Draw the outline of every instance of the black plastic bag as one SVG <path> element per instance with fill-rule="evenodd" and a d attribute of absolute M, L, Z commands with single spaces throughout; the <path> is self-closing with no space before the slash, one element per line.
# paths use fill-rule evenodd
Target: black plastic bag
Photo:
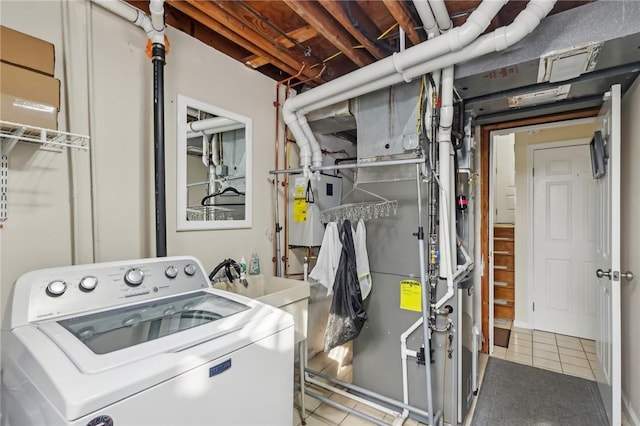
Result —
<path fill-rule="evenodd" d="M 355 249 L 350 221 L 344 220 L 339 233 L 342 249 L 333 287 L 333 295 L 331 307 L 324 339 L 324 351 L 328 352 L 333 348 L 356 338 L 359 334 L 367 318 L 363 303 L 359 282 L 357 274 Z"/>

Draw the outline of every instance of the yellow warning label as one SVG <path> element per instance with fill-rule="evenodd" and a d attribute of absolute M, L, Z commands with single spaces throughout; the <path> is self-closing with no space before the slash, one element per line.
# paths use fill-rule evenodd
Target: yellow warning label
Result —
<path fill-rule="evenodd" d="M 422 309 L 421 304 L 422 299 L 421 296 L 421 286 L 420 282 L 413 280 L 404 280 L 400 282 L 400 308 L 403 309 L 412 311 L 421 312 Z"/>
<path fill-rule="evenodd" d="M 304 198 L 295 198 L 293 208 L 294 206 L 294 222 L 305 222 L 307 215 L 307 204 Z"/>

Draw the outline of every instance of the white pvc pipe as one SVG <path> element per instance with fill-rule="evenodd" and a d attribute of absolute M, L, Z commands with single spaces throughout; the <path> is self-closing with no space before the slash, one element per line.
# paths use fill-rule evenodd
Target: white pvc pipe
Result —
<path fill-rule="evenodd" d="M 455 212 L 453 208 L 455 196 L 451 186 L 452 178 L 454 171 L 453 164 L 453 150 L 451 142 L 451 129 L 453 121 L 453 88 L 454 70 L 452 65 L 444 69 L 442 73 L 441 105 L 440 112 L 440 125 L 438 133 L 439 163 L 439 180 L 444 197 L 440 197 L 440 217 L 444 218 L 447 214 L 449 221 L 440 221 L 439 243 L 440 249 L 440 265 L 447 265 L 447 283 L 449 287 L 453 286 L 452 275 L 453 271 L 449 270 L 449 265 L 456 265 L 456 252 L 452 237 L 456 235 L 455 228 Z M 441 276 L 446 276 L 441 271 Z"/>
<path fill-rule="evenodd" d="M 218 129 L 234 126 L 237 128 L 241 128 L 244 127 L 244 124 L 228 118 L 224 117 L 214 117 L 211 118 L 195 121 L 188 123 L 187 129 L 194 132 L 206 131 L 211 130 L 217 133 L 222 132 Z"/>
<path fill-rule="evenodd" d="M 407 347 L 406 342 L 409 336 L 423 324 L 423 317 L 421 316 L 418 320 L 413 323 L 406 331 L 402 333 L 400 337 L 401 345 L 402 378 L 403 390 L 403 403 L 409 406 L 408 372 L 407 361 L 407 356 L 417 357 L 417 351 L 409 350 Z M 409 410 L 404 409 L 401 415 L 402 422 L 399 423 L 402 424 L 409 414 Z M 426 345 L 424 350 L 427 350 Z M 430 368 L 428 365 L 426 368 Z"/>
<path fill-rule="evenodd" d="M 205 119 L 188 123 L 187 128 L 188 131 L 187 136 L 189 138 L 201 136 L 203 133 L 208 135 L 211 134 L 241 129 L 245 127 L 245 123 L 240 123 L 231 119 L 223 117 L 215 117 L 213 118 Z"/>
<path fill-rule="evenodd" d="M 163 0 L 150 0 L 150 7 L 151 17 L 147 16 L 144 12 L 120 0 L 91 0 L 96 4 L 113 13 L 133 23 L 143 29 L 152 42 L 164 45 L 164 2 Z"/>
<path fill-rule="evenodd" d="M 451 20 L 447 9 L 444 0 L 429 0 L 429 4 L 437 22 L 439 28 L 441 32 L 445 32 L 452 28 L 453 24 Z"/>
<path fill-rule="evenodd" d="M 405 71 L 426 61 L 456 50 L 465 46 L 477 38 L 487 27 L 493 18 L 506 2 L 506 0 L 485 0 L 469 17 L 464 25 L 455 28 L 443 36 L 437 37 L 381 60 L 287 100 L 283 106 L 283 119 L 289 127 L 300 147 L 301 157 L 301 166 L 308 167 L 311 163 L 311 154 L 308 150 L 311 144 L 315 145 L 317 142 L 312 134 L 308 137 L 300 126 L 292 125 L 298 118 L 300 113 L 304 115 L 313 110 L 320 108 L 319 103 L 330 99 L 329 105 L 386 87 L 396 83 L 388 83 L 386 77 L 398 75 L 401 81 L 408 78 Z"/>
<path fill-rule="evenodd" d="M 414 5 L 422 23 L 425 31 L 427 33 L 428 39 L 430 39 L 439 34 L 439 29 L 438 29 L 436 20 L 434 16 L 431 8 L 427 0 L 413 0 Z"/>
<path fill-rule="evenodd" d="M 381 70 L 377 68 L 369 68 L 390 58 L 387 58 L 365 67 L 290 99 L 283 105 L 283 118 L 296 138 L 296 142 L 300 145 L 301 159 L 300 163 L 305 169 L 311 161 L 304 163 L 303 158 L 311 158 L 310 151 L 305 152 L 305 145 L 308 149 L 309 141 L 304 140 L 302 132 L 294 123 L 296 116 L 295 112 L 305 113 L 339 102 L 357 97 L 401 82 L 406 78 L 411 79 L 451 65 L 464 62 L 492 52 L 497 52 L 503 50 L 519 41 L 535 29 L 540 22 L 552 9 L 557 0 L 531 0 L 525 9 L 516 18 L 512 24 L 498 29 L 491 33 L 480 37 L 459 51 L 442 55 L 434 59 L 426 60 L 410 67 L 405 70 L 404 74 L 394 73 L 381 77 Z M 426 58 L 435 56 L 423 51 L 424 46 L 432 46 L 428 41 L 412 47 L 396 56 L 416 55 L 423 54 Z M 457 27 L 440 37 L 434 38 L 431 42 L 441 42 L 464 26 Z M 293 104 L 287 102 L 304 97 L 304 99 Z M 367 71 L 372 71 L 373 80 L 367 77 Z M 480 6 L 486 3 L 498 3 L 486 0 Z M 354 84 L 362 81 L 368 82 L 360 85 Z M 470 17 L 477 12 L 479 7 Z"/>

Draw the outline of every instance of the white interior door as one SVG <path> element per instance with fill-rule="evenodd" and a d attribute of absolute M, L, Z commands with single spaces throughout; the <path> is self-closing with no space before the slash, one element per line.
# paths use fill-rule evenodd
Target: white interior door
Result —
<path fill-rule="evenodd" d="M 605 151 L 607 155 L 605 176 L 596 180 L 597 192 L 597 215 L 596 268 L 593 277 L 598 287 L 598 333 L 597 340 L 598 368 L 595 374 L 601 394 L 611 425 L 621 425 L 621 331 L 620 308 L 620 172 L 621 165 L 620 150 L 620 115 L 621 93 L 619 85 L 615 85 L 605 96 L 605 102 L 600 112 L 598 127 L 601 131 L 605 142 Z"/>
<path fill-rule="evenodd" d="M 515 133 L 505 135 L 499 135 L 494 137 L 494 143 L 493 147 L 494 157 L 495 207 L 495 218 L 494 223 L 504 223 L 515 224 L 515 205 L 516 201 L 515 182 Z"/>
<path fill-rule="evenodd" d="M 596 237 L 595 214 L 595 182 L 592 177 L 589 144 L 539 149 L 534 150 L 533 208 L 534 262 L 534 324 L 536 329 L 585 338 L 596 339 L 596 297 L 597 287 L 592 277 L 595 270 L 595 249 Z"/>

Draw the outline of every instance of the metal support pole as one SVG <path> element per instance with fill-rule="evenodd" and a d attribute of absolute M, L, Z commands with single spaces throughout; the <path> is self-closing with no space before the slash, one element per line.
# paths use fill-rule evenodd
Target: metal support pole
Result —
<path fill-rule="evenodd" d="M 413 158 L 393 160 L 381 161 L 362 162 L 349 164 L 339 164 L 315 167 L 310 167 L 311 172 L 320 171 L 326 171 L 344 169 L 377 167 L 397 165 L 403 165 L 420 164 L 424 163 L 425 159 L 421 157 Z M 302 168 L 296 168 L 294 169 L 272 170 L 271 169 L 270 174 L 288 174 L 301 173 L 305 170 Z"/>
<path fill-rule="evenodd" d="M 418 213 L 418 232 L 415 234 L 418 241 L 419 262 L 420 266 L 422 309 L 423 327 L 423 336 L 425 348 L 424 352 L 425 356 L 425 367 L 426 381 L 428 424 L 432 426 L 434 421 L 433 410 L 431 371 L 430 334 L 430 298 L 428 295 L 430 288 L 427 283 L 425 268 L 424 232 L 422 216 L 422 204 L 421 183 L 420 166 L 416 164 L 417 203 Z"/>
<path fill-rule="evenodd" d="M 278 185 L 278 179 L 277 174 L 274 177 L 274 193 L 275 215 L 275 227 L 276 249 L 275 259 L 276 271 L 276 277 L 282 277 L 281 264 L 281 244 L 280 233 L 282 229 L 281 225 L 279 223 L 279 218 Z"/>

